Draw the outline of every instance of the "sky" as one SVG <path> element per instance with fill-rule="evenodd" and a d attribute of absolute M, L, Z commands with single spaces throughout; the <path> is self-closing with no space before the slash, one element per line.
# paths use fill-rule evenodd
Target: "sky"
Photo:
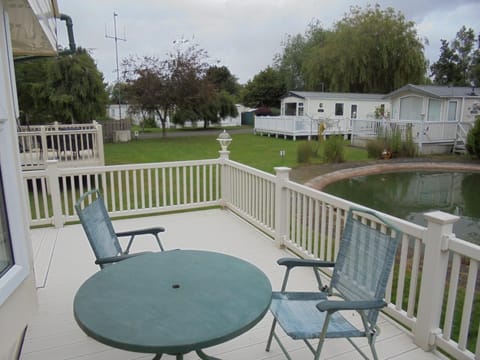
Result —
<path fill-rule="evenodd" d="M 162 59 L 182 40 L 197 44 L 208 52 L 211 63 L 227 67 L 240 83 L 244 84 L 268 66 L 273 64 L 274 55 L 282 52 L 282 43 L 288 35 L 304 34 L 309 24 L 318 20 L 323 28 L 329 29 L 349 11 L 351 6 L 364 7 L 372 1 L 345 0 L 151 0 L 57 0 L 60 12 L 72 18 L 76 45 L 88 49 L 107 82 L 114 83 L 117 79 L 116 53 L 120 62 L 129 56 L 155 56 Z M 377 2 L 382 8 L 391 7 L 403 13 L 407 19 L 415 22 L 418 35 L 421 39 L 428 39 L 429 45 L 425 45 L 425 54 L 430 63 L 437 61 L 440 53 L 441 38 L 451 42 L 463 25 L 474 30 L 476 35 L 480 35 L 480 0 L 390 0 Z M 68 47 L 65 23 L 58 21 L 59 46 Z M 111 38 L 115 36 L 114 13 L 116 13 L 116 27 L 118 42 Z"/>

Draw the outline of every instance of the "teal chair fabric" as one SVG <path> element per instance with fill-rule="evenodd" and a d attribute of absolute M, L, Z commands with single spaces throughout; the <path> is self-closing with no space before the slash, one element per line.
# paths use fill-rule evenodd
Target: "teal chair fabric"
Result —
<path fill-rule="evenodd" d="M 75 209 L 94 253 L 96 258 L 95 263 L 102 268 L 109 264 L 123 260 L 132 256 L 136 256 L 142 253 L 129 253 L 134 240 L 136 236 L 149 234 L 154 237 L 161 251 L 165 250 L 164 249 L 158 234 L 166 230 L 162 227 L 157 227 L 120 232 L 116 233 L 99 190 L 94 189 L 83 194 L 75 204 Z M 120 237 L 130 237 L 129 242 L 123 251 L 118 238 Z"/>
<path fill-rule="evenodd" d="M 281 290 L 272 294 L 271 310 L 274 318 L 266 349 L 270 350 L 272 339 L 276 339 L 287 358 L 292 359 L 275 331 L 277 323 L 287 335 L 296 340 L 303 340 L 314 355 L 315 360 L 319 359 L 325 339 L 332 338 L 345 338 L 367 359 L 367 355 L 350 338 L 366 337 L 374 359 L 379 359 L 374 344 L 379 331 L 376 324 L 380 309 L 387 305 L 383 298 L 402 233 L 384 219 L 371 211 L 351 208 L 348 212 L 338 254 L 335 262 L 289 258 L 282 258 L 277 262 L 287 268 Z M 287 283 L 291 270 L 299 266 L 313 268 L 319 285 L 319 292 L 286 292 Z M 333 267 L 333 275 L 329 286 L 323 286 L 319 274 L 319 268 Z M 352 323 L 344 311 L 353 311 L 360 313 L 361 326 Z M 314 347 L 309 340 L 318 339 L 318 345 Z"/>

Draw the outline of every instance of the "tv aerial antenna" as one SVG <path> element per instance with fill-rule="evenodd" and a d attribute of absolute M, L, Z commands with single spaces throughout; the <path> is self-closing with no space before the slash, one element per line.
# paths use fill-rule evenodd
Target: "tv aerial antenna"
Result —
<path fill-rule="evenodd" d="M 113 14 L 114 26 L 114 36 L 109 35 L 107 34 L 107 30 L 105 28 L 105 37 L 109 39 L 113 39 L 115 42 L 115 51 L 116 63 L 117 85 L 117 96 L 119 111 L 119 119 L 122 120 L 121 104 L 121 100 L 120 79 L 119 65 L 118 50 L 118 41 L 126 41 L 125 33 L 123 38 L 119 37 L 117 34 L 117 23 L 116 19 L 118 15 L 114 10 Z"/>

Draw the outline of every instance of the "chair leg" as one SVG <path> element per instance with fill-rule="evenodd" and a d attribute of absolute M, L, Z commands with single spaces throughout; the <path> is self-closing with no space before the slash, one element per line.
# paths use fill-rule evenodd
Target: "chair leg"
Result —
<path fill-rule="evenodd" d="M 269 335 L 267 343 L 266 350 L 267 352 L 271 350 L 270 349 L 274 333 L 274 332 L 276 325 L 277 321 L 274 317 Z"/>
<path fill-rule="evenodd" d="M 375 346 L 376 335 L 377 335 L 376 333 L 371 335 L 368 338 L 368 340 L 373 357 L 374 360 L 378 360 L 378 357 Z"/>
<path fill-rule="evenodd" d="M 320 358 L 320 354 L 322 350 L 328 328 L 329 323 L 331 314 L 329 313 L 327 313 L 323 326 L 322 331 L 320 335 L 319 341 L 316 352 L 315 352 L 314 356 L 314 360 L 319 360 Z"/>
<path fill-rule="evenodd" d="M 290 356 L 287 350 L 280 340 L 277 334 L 275 333 L 273 333 L 273 337 L 274 337 L 277 343 L 287 359 L 288 360 L 293 360 Z"/>
<path fill-rule="evenodd" d="M 158 234 L 154 234 L 154 235 L 159 246 L 162 252 L 163 250 L 164 252 L 164 249 L 160 240 Z"/>

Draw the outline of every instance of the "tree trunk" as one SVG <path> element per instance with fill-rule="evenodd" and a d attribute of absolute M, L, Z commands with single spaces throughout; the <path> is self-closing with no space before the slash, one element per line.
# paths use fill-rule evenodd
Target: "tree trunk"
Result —
<path fill-rule="evenodd" d="M 167 133 L 166 132 L 166 115 L 164 116 L 162 116 L 161 110 L 157 109 L 156 112 L 158 115 L 160 119 L 162 127 L 162 136 L 165 137 L 166 137 Z M 167 114 L 167 111 L 163 112 L 166 114 Z"/>

